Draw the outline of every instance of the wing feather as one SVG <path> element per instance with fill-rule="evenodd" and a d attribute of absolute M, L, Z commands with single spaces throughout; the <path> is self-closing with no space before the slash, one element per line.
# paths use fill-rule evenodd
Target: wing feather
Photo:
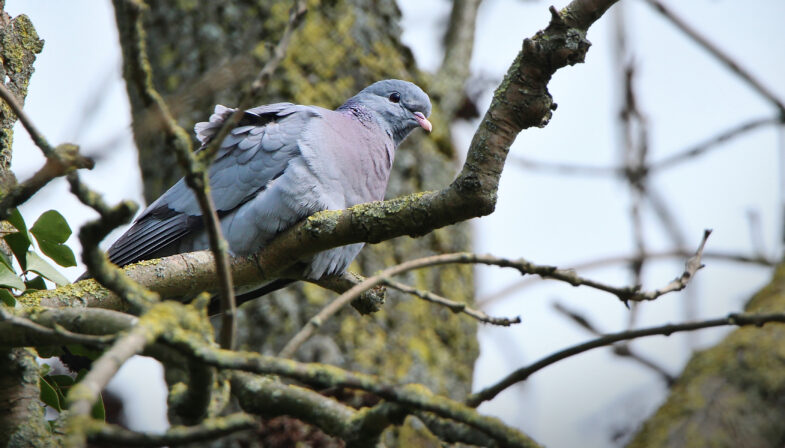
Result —
<path fill-rule="evenodd" d="M 311 120 L 322 116 L 318 108 L 287 103 L 277 103 L 246 110 L 239 126 L 230 132 L 224 140 L 209 171 L 212 196 L 219 216 L 226 216 L 264 190 L 269 182 L 281 176 L 288 166 L 291 159 L 300 156 L 299 139 Z M 112 245 L 108 252 L 111 261 L 121 266 L 145 259 L 155 258 L 158 254 L 184 239 L 203 231 L 201 212 L 193 194 L 182 179 L 142 212 L 127 232 Z M 218 105 L 208 122 L 197 123 L 194 127 L 197 137 L 204 147 L 211 141 L 224 121 L 232 114 L 235 110 Z M 192 251 L 203 247 L 192 247 Z"/>

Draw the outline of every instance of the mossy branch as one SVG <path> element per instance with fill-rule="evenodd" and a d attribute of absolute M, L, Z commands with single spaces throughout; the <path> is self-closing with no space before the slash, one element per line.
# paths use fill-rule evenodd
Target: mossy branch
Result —
<path fill-rule="evenodd" d="M 299 363 L 294 361 L 247 352 L 240 352 L 217 349 L 195 341 L 187 333 L 174 329 L 167 341 L 174 347 L 209 364 L 219 368 L 238 370 L 260 374 L 275 375 L 296 380 L 314 387 L 347 387 L 371 392 L 387 400 L 411 409 L 431 412 L 441 417 L 453 420 L 470 426 L 509 446 L 536 446 L 538 445 L 519 432 L 503 424 L 497 419 L 481 415 L 470 408 L 448 398 L 434 395 L 424 386 L 415 384 L 399 385 L 386 384 L 375 376 L 347 371 L 337 367 L 320 364 Z"/>

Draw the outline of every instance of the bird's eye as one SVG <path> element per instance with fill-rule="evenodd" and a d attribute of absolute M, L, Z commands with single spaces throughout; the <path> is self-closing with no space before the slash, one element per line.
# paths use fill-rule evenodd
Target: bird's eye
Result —
<path fill-rule="evenodd" d="M 390 94 L 389 99 L 391 102 L 395 103 L 399 103 L 401 98 L 401 96 L 399 92 L 394 92 Z"/>

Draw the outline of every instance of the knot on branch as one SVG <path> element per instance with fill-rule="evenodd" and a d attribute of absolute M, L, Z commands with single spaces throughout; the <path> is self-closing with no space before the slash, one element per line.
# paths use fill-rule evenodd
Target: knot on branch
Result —
<path fill-rule="evenodd" d="M 73 144 L 65 143 L 57 146 L 54 150 L 54 157 L 47 160 L 49 162 L 58 164 L 59 170 L 59 175 L 68 174 L 78 169 L 88 169 L 92 170 L 94 167 L 94 162 L 91 158 L 84 156 L 79 153 L 79 147 Z"/>
<path fill-rule="evenodd" d="M 585 31 L 577 28 L 567 26 L 562 22 L 552 22 L 547 29 L 537 32 L 533 39 L 525 39 L 523 45 L 523 55 L 540 68 L 541 74 L 540 81 L 547 83 L 554 72 L 560 68 L 584 62 L 586 54 L 592 43 L 586 37 Z"/>

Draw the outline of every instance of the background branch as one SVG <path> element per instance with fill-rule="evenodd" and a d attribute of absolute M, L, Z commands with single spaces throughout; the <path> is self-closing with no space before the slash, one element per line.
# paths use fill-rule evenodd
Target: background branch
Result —
<path fill-rule="evenodd" d="M 673 324 L 609 334 L 593 340 L 557 352 L 523 368 L 516 370 L 494 385 L 485 388 L 469 396 L 466 401 L 467 405 L 475 407 L 483 402 L 493 398 L 504 390 L 515 384 L 525 380 L 534 373 L 559 361 L 595 348 L 606 346 L 624 340 L 629 340 L 647 336 L 658 335 L 668 336 L 673 333 L 728 325 L 745 326 L 750 325 L 761 326 L 766 323 L 773 322 L 785 323 L 785 314 L 776 313 L 774 314 L 730 314 L 726 317 L 690 323 Z"/>

